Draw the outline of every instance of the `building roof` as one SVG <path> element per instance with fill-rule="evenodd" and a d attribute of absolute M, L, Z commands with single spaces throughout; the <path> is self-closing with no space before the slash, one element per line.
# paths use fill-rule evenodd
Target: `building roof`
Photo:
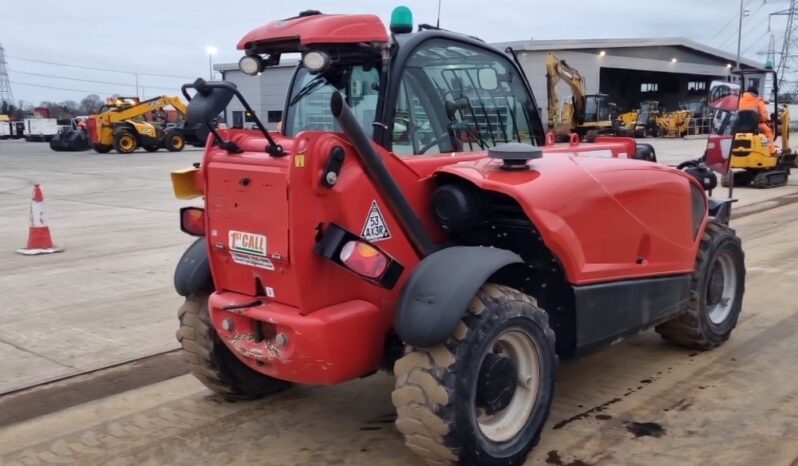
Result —
<path fill-rule="evenodd" d="M 670 46 L 687 48 L 703 54 L 715 57 L 722 61 L 736 63 L 736 55 L 683 37 L 673 37 L 671 38 L 632 38 L 610 39 L 578 39 L 556 40 L 528 40 L 494 43 L 490 45 L 500 49 L 510 47 L 518 51 L 544 51 L 594 49 L 660 47 Z M 741 65 L 747 68 L 765 71 L 762 63 L 741 56 Z M 215 71 L 231 71 L 238 70 L 238 63 L 220 63 L 213 66 Z M 295 67 L 299 60 L 293 57 L 286 57 L 275 67 Z"/>
<path fill-rule="evenodd" d="M 557 40 L 531 40 L 494 43 L 493 46 L 503 49 L 509 47 L 519 51 L 539 51 L 562 50 L 596 49 L 656 47 L 669 46 L 682 47 L 696 51 L 700 53 L 716 57 L 730 63 L 736 63 L 736 55 L 683 37 L 673 37 L 669 38 L 633 38 L 611 39 L 579 39 Z M 762 63 L 742 57 L 740 61 L 744 67 L 765 71 Z"/>

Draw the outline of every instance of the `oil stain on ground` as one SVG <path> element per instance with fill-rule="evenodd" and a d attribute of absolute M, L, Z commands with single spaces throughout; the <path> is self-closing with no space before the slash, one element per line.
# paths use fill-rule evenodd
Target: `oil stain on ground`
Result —
<path fill-rule="evenodd" d="M 635 422 L 627 422 L 623 424 L 629 432 L 633 434 L 637 438 L 647 436 L 658 438 L 665 435 L 666 431 L 660 424 L 653 422 L 645 422 L 641 423 Z"/>

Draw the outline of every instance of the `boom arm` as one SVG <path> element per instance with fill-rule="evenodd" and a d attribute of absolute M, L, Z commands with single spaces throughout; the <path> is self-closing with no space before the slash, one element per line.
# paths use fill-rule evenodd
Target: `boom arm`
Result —
<path fill-rule="evenodd" d="M 573 111 L 570 123 L 572 127 L 576 127 L 578 122 L 584 118 L 585 106 L 586 88 L 583 77 L 577 70 L 558 58 L 553 53 L 549 52 L 546 58 L 547 82 L 549 97 L 549 127 L 551 128 L 559 121 L 559 101 L 556 89 L 556 86 L 560 79 L 564 80 L 571 89 L 573 96 Z"/>
<path fill-rule="evenodd" d="M 184 116 L 186 111 L 186 106 L 180 98 L 176 96 L 164 96 L 166 95 L 153 98 L 125 108 L 112 110 L 101 113 L 99 117 L 107 122 L 115 122 L 127 120 L 143 115 L 153 110 L 159 109 L 170 105 Z"/>

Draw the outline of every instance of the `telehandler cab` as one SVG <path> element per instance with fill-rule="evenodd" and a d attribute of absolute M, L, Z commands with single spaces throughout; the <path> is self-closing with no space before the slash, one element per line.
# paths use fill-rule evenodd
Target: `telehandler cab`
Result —
<path fill-rule="evenodd" d="M 184 86 L 190 123 L 211 121 L 236 96 L 257 122 L 257 129 L 212 129 L 201 164 L 171 174 L 178 199 L 204 198 L 202 206 L 181 209 L 181 230 L 199 237 L 181 257 L 175 273 L 175 288 L 186 300 L 180 308 L 178 337 L 193 374 L 212 391 L 231 397 L 257 397 L 299 384 L 336 384 L 384 369 L 395 374 L 396 425 L 408 446 L 430 464 L 519 465 L 539 439 L 553 397 L 558 361 L 578 357 L 653 326 L 668 341 L 704 350 L 723 344 L 736 325 L 743 298 L 745 271 L 740 240 L 728 226 L 730 202 L 707 197 L 711 173 L 696 165 L 695 175 L 635 158 L 636 146 L 632 138 L 598 137 L 595 143 L 556 143 L 544 134 L 537 103 L 511 50 L 503 53 L 474 38 L 423 25 L 413 33 L 409 10 L 400 6 L 394 13 L 389 33 L 374 15 L 330 15 L 310 11 L 254 29 L 240 40 L 242 71 L 255 75 L 278 63 L 281 54 L 302 53 L 289 90 L 280 132 L 271 134 L 232 83 L 198 81 Z"/>

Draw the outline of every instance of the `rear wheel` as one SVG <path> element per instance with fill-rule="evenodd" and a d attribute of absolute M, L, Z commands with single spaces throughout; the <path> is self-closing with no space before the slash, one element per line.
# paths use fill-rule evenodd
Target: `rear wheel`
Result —
<path fill-rule="evenodd" d="M 208 292 L 200 292 L 187 297 L 184 303 L 178 310 L 180 326 L 176 336 L 182 346 L 184 359 L 189 365 L 192 373 L 197 379 L 214 392 L 232 398 L 253 398 L 276 392 L 288 387 L 291 383 L 261 374 L 251 369 L 235 357 L 220 339 L 211 322 L 208 309 Z"/>
<path fill-rule="evenodd" d="M 125 154 L 131 153 L 135 151 L 138 146 L 138 142 L 135 134 L 128 130 L 122 130 L 117 133 L 114 140 L 114 148 L 117 152 Z"/>
<path fill-rule="evenodd" d="M 741 247 L 741 242 L 733 230 L 725 225 L 710 220 L 707 226 L 702 239 L 691 284 L 691 292 L 688 311 L 672 320 L 656 327 L 656 331 L 666 340 L 692 348 L 707 350 L 718 346 L 727 340 L 735 327 L 741 310 L 745 280 L 744 254 Z"/>
<path fill-rule="evenodd" d="M 405 444 L 430 464 L 499 465 L 515 465 L 523 463 L 529 451 L 537 442 L 548 415 L 553 393 L 556 364 L 553 331 L 549 328 L 547 314 L 537 306 L 532 298 L 511 288 L 486 283 L 473 299 L 465 316 L 447 341 L 432 348 L 413 348 L 395 364 L 396 388 L 391 397 L 397 410 L 396 428 L 405 436 Z"/>
<path fill-rule="evenodd" d="M 165 146 L 169 152 L 173 152 L 182 151 L 185 146 L 185 138 L 181 133 L 177 132 L 170 132 L 166 134 L 165 141 Z"/>

